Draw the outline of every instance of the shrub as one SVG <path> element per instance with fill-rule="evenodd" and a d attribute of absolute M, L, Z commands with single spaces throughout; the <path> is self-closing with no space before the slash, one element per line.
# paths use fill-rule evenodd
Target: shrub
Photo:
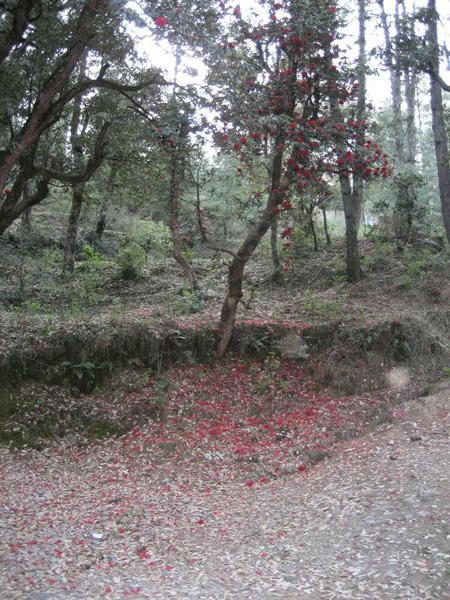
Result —
<path fill-rule="evenodd" d="M 117 263 L 119 270 L 119 276 L 124 279 L 129 280 L 134 280 L 142 276 L 144 268 L 146 264 L 146 255 L 144 249 L 137 242 L 130 242 L 120 250 L 117 256 Z"/>
<path fill-rule="evenodd" d="M 136 243 L 144 249 L 146 253 L 158 258 L 162 258 L 170 255 L 171 247 L 171 238 L 169 228 L 161 222 L 156 222 L 151 220 L 147 220 L 139 223 L 130 233 L 130 241 Z"/>

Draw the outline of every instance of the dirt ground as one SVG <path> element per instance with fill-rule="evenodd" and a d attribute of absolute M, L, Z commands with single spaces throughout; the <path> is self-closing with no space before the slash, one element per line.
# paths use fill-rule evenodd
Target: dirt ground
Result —
<path fill-rule="evenodd" d="M 161 483 L 144 462 L 119 461 L 112 444 L 101 444 L 94 450 L 75 457 L 69 445 L 42 452 L 1 450 L 1 516 L 0 584 L 3 600 L 23 599 L 36 600 L 95 598 L 220 599 L 279 599 L 444 600 L 450 598 L 449 545 L 450 459 L 449 455 L 450 391 L 446 385 L 432 396 L 397 406 L 392 424 L 383 426 L 362 438 L 341 443 L 332 457 L 310 469 L 263 482 L 243 483 L 217 478 L 213 485 L 205 486 L 202 465 L 186 479 L 179 479 L 176 472 L 166 470 Z"/>

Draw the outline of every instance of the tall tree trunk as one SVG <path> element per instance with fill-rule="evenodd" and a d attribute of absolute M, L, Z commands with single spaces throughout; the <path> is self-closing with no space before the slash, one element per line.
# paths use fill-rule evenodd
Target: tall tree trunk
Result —
<path fill-rule="evenodd" d="M 345 220 L 346 259 L 346 268 L 348 279 L 355 282 L 360 280 L 362 275 L 358 245 L 358 220 L 360 216 L 360 206 L 358 203 L 358 198 L 353 192 L 349 175 L 341 175 L 339 177 L 344 210 Z"/>
<path fill-rule="evenodd" d="M 313 237 L 314 249 L 315 252 L 318 252 L 318 243 L 317 236 L 315 228 L 314 219 L 314 205 L 310 203 L 309 209 L 308 207 L 306 211 L 308 215 L 310 229 Z"/>
<path fill-rule="evenodd" d="M 73 185 L 72 192 L 72 200 L 65 240 L 64 251 L 63 269 L 62 270 L 63 275 L 72 274 L 75 268 L 75 261 L 76 255 L 79 219 L 83 202 L 84 183 Z"/>
<path fill-rule="evenodd" d="M 106 221 L 109 199 L 107 195 L 104 195 L 98 216 L 96 226 L 95 232 L 98 240 L 102 239 L 106 225 Z"/>
<path fill-rule="evenodd" d="M 271 230 L 271 234 L 270 238 L 271 242 L 271 250 L 272 266 L 273 270 L 272 274 L 272 278 L 275 282 L 279 280 L 281 273 L 281 265 L 279 256 L 278 239 L 278 219 L 275 217 L 272 221 L 270 228 Z"/>
<path fill-rule="evenodd" d="M 198 283 L 196 275 L 191 265 L 183 255 L 184 240 L 179 231 L 178 222 L 180 210 L 180 205 L 179 201 L 181 177 L 180 171 L 181 167 L 178 158 L 176 148 L 172 155 L 171 174 L 171 179 L 169 193 L 169 227 L 171 231 L 173 247 L 173 254 L 176 261 L 181 267 L 186 278 L 188 280 L 191 291 L 198 289 Z"/>
<path fill-rule="evenodd" d="M 351 182 L 349 174 L 341 173 L 339 177 L 345 217 L 346 263 L 346 270 L 349 280 L 356 282 L 360 280 L 362 275 L 359 252 L 358 239 L 358 231 L 361 218 L 364 183 L 362 174 L 354 171 Z M 366 106 L 366 34 L 365 28 L 366 14 L 365 0 L 358 0 L 358 14 L 359 32 L 358 43 L 359 49 L 357 70 L 358 74 L 359 86 L 357 105 L 357 120 L 361 121 L 365 118 Z M 355 164 L 360 162 L 360 153 L 357 146 L 355 152 Z"/>
<path fill-rule="evenodd" d="M 104 193 L 96 225 L 96 234 L 99 240 L 101 240 L 106 226 L 106 221 L 108 206 L 114 193 L 116 176 L 117 174 L 117 169 L 111 166 L 107 184 L 106 189 L 106 193 Z"/>
<path fill-rule="evenodd" d="M 180 211 L 180 201 L 182 184 L 185 180 L 186 162 L 185 153 L 187 150 L 189 131 L 189 125 L 188 121 L 177 114 L 178 138 L 173 146 L 169 146 L 170 172 L 169 199 L 169 227 L 171 231 L 173 248 L 173 254 L 176 261 L 182 268 L 185 278 L 188 280 L 191 291 L 198 289 L 198 282 L 197 277 L 192 267 L 183 254 L 184 240 L 180 233 L 178 224 Z M 177 113 L 177 102 L 176 95 L 178 72 L 181 60 L 179 48 L 177 47 L 172 95 L 173 110 Z"/>
<path fill-rule="evenodd" d="M 327 246 L 331 245 L 331 238 L 329 232 L 327 216 L 326 207 L 322 205 L 321 210 L 323 217 L 323 221 L 324 233 L 326 241 Z"/>
<path fill-rule="evenodd" d="M 411 241 L 414 217 L 417 207 L 417 192 L 415 178 L 416 144 L 415 135 L 415 98 L 416 76 L 414 68 L 401 67 L 402 60 L 400 43 L 393 47 L 390 36 L 386 13 L 384 9 L 383 0 L 378 0 L 381 10 L 381 17 L 385 39 L 386 61 L 390 75 L 393 116 L 393 125 L 396 155 L 396 165 L 398 174 L 396 196 L 394 211 L 394 222 L 395 234 L 400 240 Z M 405 6 L 403 0 L 396 0 L 395 7 L 395 34 L 398 39 L 401 35 L 401 9 L 405 15 Z M 406 133 L 403 127 L 402 102 L 402 71 L 404 76 L 404 83 L 406 106 Z"/>
<path fill-rule="evenodd" d="M 77 246 L 78 228 L 79 219 L 81 211 L 85 186 L 85 182 L 77 183 L 72 186 L 72 200 L 65 240 L 63 264 L 62 271 L 63 275 L 69 274 L 73 274 L 75 266 L 75 259 Z M 81 118 L 81 96 L 78 96 L 74 101 L 71 123 L 70 140 L 72 149 L 73 163 L 77 171 L 82 170 L 83 166 L 84 143 L 83 136 L 79 131 Z M 86 72 L 87 54 L 85 51 L 80 64 L 79 81 L 83 78 Z"/>
<path fill-rule="evenodd" d="M 195 186 L 196 190 L 196 211 L 197 225 L 201 241 L 204 243 L 208 242 L 207 230 L 203 222 L 203 214 L 201 204 L 201 199 L 200 192 L 201 188 L 200 183 L 200 169 L 197 169 L 194 181 Z"/>
<path fill-rule="evenodd" d="M 169 201 L 169 227 L 171 231 L 173 247 L 173 255 L 177 263 L 180 265 L 192 291 L 196 290 L 198 287 L 197 277 L 191 265 L 183 255 L 184 240 L 180 233 L 178 223 L 180 211 L 180 203 L 181 187 L 184 180 L 184 173 L 185 169 L 184 162 L 184 157 L 185 145 L 188 135 L 188 123 L 180 123 L 179 140 L 177 147 L 171 149 L 170 156 L 170 172 Z"/>
<path fill-rule="evenodd" d="M 432 125 L 438 174 L 439 188 L 443 219 L 446 236 L 450 245 L 450 159 L 445 125 L 441 87 L 435 76 L 431 75 L 430 82 L 430 93 L 432 117 Z M 429 0 L 428 6 L 430 14 L 428 24 L 428 40 L 433 56 L 433 72 L 438 75 L 439 73 L 439 58 L 437 24 L 438 15 L 436 9 L 436 4 L 435 0 Z"/>
<path fill-rule="evenodd" d="M 32 220 L 31 222 L 32 213 L 32 209 L 29 205 L 32 197 L 32 185 L 29 179 L 25 184 L 23 191 L 23 202 L 29 207 L 24 210 L 21 216 L 21 224 L 24 229 L 30 231 L 32 226 Z"/>

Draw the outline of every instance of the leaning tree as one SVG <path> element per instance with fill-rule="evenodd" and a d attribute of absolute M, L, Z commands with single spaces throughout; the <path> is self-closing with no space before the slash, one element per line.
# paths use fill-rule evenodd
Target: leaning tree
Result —
<path fill-rule="evenodd" d="M 226 294 L 222 307 L 219 327 L 217 355 L 222 357 L 229 343 L 242 296 L 245 267 L 260 242 L 277 218 L 292 209 L 297 196 L 308 191 L 310 187 L 326 189 L 330 180 L 337 177 L 346 178 L 352 173 L 359 173 L 363 178 L 388 175 L 387 158 L 376 143 L 367 138 L 368 123 L 366 118 L 362 118 L 356 102 L 358 86 L 350 71 L 339 68 L 338 28 L 340 21 L 334 0 L 291 0 L 279 3 L 268 0 L 257 5 L 251 13 L 244 14 L 239 7 L 225 3 L 195 3 L 211 7 L 209 12 L 196 12 L 196 19 L 204 18 L 204 27 L 192 30 L 185 24 L 190 18 L 181 3 L 174 11 L 170 2 L 156 2 L 153 17 L 160 30 L 167 31 L 169 39 L 181 31 L 193 47 L 200 45 L 209 69 L 208 82 L 209 103 L 214 109 L 221 131 L 215 137 L 222 151 L 233 153 L 240 159 L 242 169 L 252 169 L 256 163 L 264 162 L 267 174 L 266 183 L 257 195 L 259 202 L 258 214 L 238 249 L 231 252 Z"/>

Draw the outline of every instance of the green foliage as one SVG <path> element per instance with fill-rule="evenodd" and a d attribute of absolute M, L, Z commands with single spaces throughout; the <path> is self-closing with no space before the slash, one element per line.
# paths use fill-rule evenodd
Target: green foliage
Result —
<path fill-rule="evenodd" d="M 139 244 L 149 254 L 153 257 L 162 258 L 169 256 L 171 248 L 171 241 L 170 230 L 164 223 L 151 220 L 144 220 L 139 222 L 129 234 L 130 242 Z"/>
<path fill-rule="evenodd" d="M 118 267 L 118 274 L 120 278 L 128 280 L 135 280 L 142 276 L 145 267 L 147 262 L 147 258 L 144 250 L 141 245 L 135 242 L 130 242 L 121 248 L 117 255 L 116 260 Z"/>
<path fill-rule="evenodd" d="M 401 286 L 408 288 L 415 284 L 426 276 L 428 272 L 429 262 L 429 253 L 426 251 L 419 253 L 414 250 L 406 253 L 404 264 L 404 272 L 401 278 Z"/>
<path fill-rule="evenodd" d="M 49 271 L 55 269 L 59 270 L 62 263 L 63 257 L 63 250 L 56 248 L 45 248 L 43 251 L 40 259 L 44 268 Z"/>
<path fill-rule="evenodd" d="M 331 319 L 341 316 L 345 310 L 344 302 L 340 299 L 326 298 L 308 290 L 303 296 L 302 309 L 309 314 L 322 318 Z"/>
<path fill-rule="evenodd" d="M 292 237 L 292 252 L 294 256 L 302 256 L 308 246 L 307 237 L 305 230 L 301 225 L 298 225 L 293 228 Z"/>
<path fill-rule="evenodd" d="M 175 300 L 174 305 L 174 311 L 176 314 L 181 316 L 185 315 L 194 314 L 202 311 L 204 306 L 201 296 L 198 292 L 191 292 L 190 290 L 182 289 L 180 295 L 180 297 Z"/>
<path fill-rule="evenodd" d="M 89 244 L 85 244 L 82 249 L 82 267 L 87 270 L 96 270 L 105 267 L 107 263 L 101 253 Z"/>
<path fill-rule="evenodd" d="M 380 242 L 375 244 L 374 244 L 369 253 L 361 259 L 361 265 L 364 270 L 371 272 L 377 272 L 386 269 L 394 257 L 396 250 L 395 246 L 389 242 Z"/>
<path fill-rule="evenodd" d="M 108 362 L 96 363 L 89 360 L 78 363 L 74 363 L 70 361 L 64 361 L 59 365 L 50 368 L 48 374 L 50 382 L 55 383 L 62 383 L 72 388 L 76 388 L 83 393 L 91 392 L 97 385 L 101 384 L 104 379 L 112 370 L 112 364 Z"/>

